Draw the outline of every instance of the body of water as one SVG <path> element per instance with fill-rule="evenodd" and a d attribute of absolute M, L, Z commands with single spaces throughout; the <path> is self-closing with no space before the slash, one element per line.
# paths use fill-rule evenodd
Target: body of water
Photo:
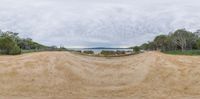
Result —
<path fill-rule="evenodd" d="M 105 50 L 103 51 L 126 51 L 133 52 L 133 49 L 125 48 L 114 48 L 108 49 L 110 48 L 106 49 L 99 49 L 85 48 L 74 48 L 71 50 L 80 51 L 92 51 L 96 54 L 101 53 L 101 51 Z"/>

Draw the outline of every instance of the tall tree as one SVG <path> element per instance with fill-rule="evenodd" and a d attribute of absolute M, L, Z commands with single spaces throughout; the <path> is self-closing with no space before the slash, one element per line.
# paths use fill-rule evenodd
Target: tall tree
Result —
<path fill-rule="evenodd" d="M 197 48 L 200 50 L 200 38 L 199 38 L 196 43 Z"/>
<path fill-rule="evenodd" d="M 157 36 L 154 40 L 155 46 L 156 44 L 156 49 L 159 50 L 165 51 L 167 47 L 167 37 L 168 39 L 167 35 L 161 35 Z"/>
<path fill-rule="evenodd" d="M 195 41 L 196 43 L 197 37 L 197 36 L 191 32 L 188 31 L 184 29 L 178 29 L 180 30 L 176 30 L 171 36 L 173 43 L 177 45 L 177 46 L 181 48 L 182 51 L 184 51 L 187 47 L 191 48 L 191 46 Z"/>

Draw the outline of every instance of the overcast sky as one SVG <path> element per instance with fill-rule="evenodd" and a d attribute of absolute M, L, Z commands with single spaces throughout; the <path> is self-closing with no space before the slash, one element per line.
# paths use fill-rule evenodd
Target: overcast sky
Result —
<path fill-rule="evenodd" d="M 36 41 L 46 45 L 53 45 L 69 47 L 127 47 L 141 44 L 148 41 L 153 39 L 156 35 L 161 34 L 166 34 L 179 28 L 185 28 L 193 31 L 200 28 L 200 0 L 0 0 L 0 28 L 4 31 L 11 31 L 20 33 L 20 37 L 29 37 Z"/>

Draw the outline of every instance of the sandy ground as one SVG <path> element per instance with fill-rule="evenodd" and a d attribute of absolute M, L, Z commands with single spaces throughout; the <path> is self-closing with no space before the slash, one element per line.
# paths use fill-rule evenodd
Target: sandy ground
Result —
<path fill-rule="evenodd" d="M 157 52 L 148 52 L 137 55 L 131 56 L 111 58 L 105 58 L 76 55 L 66 52 L 41 52 L 39 53 L 32 53 L 16 56 L 0 56 L 0 99 L 200 99 L 200 56 L 179 56 L 167 55 Z"/>

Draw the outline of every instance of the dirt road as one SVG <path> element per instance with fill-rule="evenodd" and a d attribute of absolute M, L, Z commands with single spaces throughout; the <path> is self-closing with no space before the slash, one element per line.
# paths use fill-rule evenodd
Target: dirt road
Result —
<path fill-rule="evenodd" d="M 178 56 L 168 55 L 157 52 L 148 52 L 133 56 L 110 58 L 105 58 L 93 57 L 77 55 L 66 52 L 41 52 L 39 53 L 32 53 L 16 56 L 0 56 L 0 99 L 200 99 L 200 56 Z"/>

